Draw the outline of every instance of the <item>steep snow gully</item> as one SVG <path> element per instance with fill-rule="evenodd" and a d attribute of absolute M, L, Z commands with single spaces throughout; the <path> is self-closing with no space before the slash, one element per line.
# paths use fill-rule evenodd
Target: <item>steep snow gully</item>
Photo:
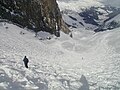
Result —
<path fill-rule="evenodd" d="M 79 29 L 73 30 L 73 38 L 71 38 L 61 32 L 61 37 L 59 38 L 54 37 L 50 40 L 39 40 L 38 38 L 34 37 L 34 33 L 20 28 L 14 25 L 6 23 L 0 23 L 0 90 L 120 90 L 120 45 L 120 28 L 118 28 L 112 31 L 108 31 L 97 33 L 92 32 L 94 31 L 88 31 L 81 29 Z M 25 55 L 27 56 L 30 61 L 29 63 L 29 67 L 27 70 L 24 66 L 22 61 Z"/>

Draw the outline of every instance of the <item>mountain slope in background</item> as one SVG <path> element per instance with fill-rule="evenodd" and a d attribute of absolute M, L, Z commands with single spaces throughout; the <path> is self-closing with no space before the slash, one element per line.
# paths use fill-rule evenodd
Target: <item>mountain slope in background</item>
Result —
<path fill-rule="evenodd" d="M 76 28 L 85 28 L 89 30 L 94 30 L 96 32 L 108 30 L 115 29 L 113 28 L 119 27 L 119 25 L 120 23 L 117 21 L 112 19 L 119 17 L 117 16 L 120 15 L 120 8 L 118 6 L 120 5 L 116 6 L 117 7 L 113 6 L 118 3 L 119 4 L 119 1 L 118 1 L 114 3 L 111 3 L 115 1 L 113 1 L 108 3 L 107 4 L 108 0 L 74 0 L 76 1 L 72 0 L 67 1 L 65 0 L 58 0 L 58 3 L 60 8 L 63 15 L 63 17 L 66 23 L 69 27 Z M 109 24 L 107 23 L 108 21 L 109 23 Z M 112 26 L 109 25 L 113 24 L 112 25 Z"/>

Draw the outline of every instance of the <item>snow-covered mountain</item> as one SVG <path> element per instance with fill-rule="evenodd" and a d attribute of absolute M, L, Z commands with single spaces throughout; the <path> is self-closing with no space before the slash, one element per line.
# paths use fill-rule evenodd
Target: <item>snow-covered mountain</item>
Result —
<path fill-rule="evenodd" d="M 76 29 L 73 30 L 73 38 L 71 38 L 67 35 L 61 32 L 61 37 L 59 38 L 54 37 L 50 40 L 42 40 L 38 38 L 34 37 L 34 33 L 29 31 L 27 31 L 14 25 L 2 22 L 1 24 L 0 22 L 0 90 L 102 90 L 109 90 L 107 89 L 115 90 L 119 90 L 120 88 L 120 53 L 120 40 L 119 42 L 120 36 L 120 28 L 115 29 L 115 30 L 98 33 L 94 34 L 94 32 L 93 31 L 89 31 Z M 25 55 L 27 56 L 30 62 L 28 63 L 29 67 L 30 68 L 26 69 L 22 61 Z M 41 32 L 40 34 L 39 32 L 39 37 L 43 37 L 43 32 Z"/>
<path fill-rule="evenodd" d="M 106 29 L 112 29 L 118 27 L 120 23 L 115 20 L 112 20 L 115 18 L 116 19 L 120 13 L 120 8 L 119 3 L 120 1 L 111 1 L 111 2 L 108 0 L 68 0 L 70 1 L 66 0 L 58 0 L 58 3 L 60 8 L 63 15 L 63 17 L 66 23 L 69 27 L 76 28 L 84 28 L 96 31 L 96 32 L 101 31 L 108 30 Z M 113 22 L 117 23 L 112 25 L 112 28 L 110 28 L 109 24 L 107 22 L 111 23 L 110 26 Z"/>

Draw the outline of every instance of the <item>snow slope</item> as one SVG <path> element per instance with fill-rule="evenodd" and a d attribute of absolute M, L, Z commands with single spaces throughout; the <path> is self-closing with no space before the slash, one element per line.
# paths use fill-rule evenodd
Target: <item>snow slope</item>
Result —
<path fill-rule="evenodd" d="M 91 31 L 82 30 L 78 29 L 73 30 L 73 38 L 71 38 L 61 32 L 61 37 L 59 38 L 53 38 L 50 40 L 38 40 L 40 39 L 34 37 L 34 33 L 27 31 L 16 26 L 11 24 L 6 23 L 0 23 L 0 90 L 110 90 L 120 90 L 120 45 L 120 35 L 120 28 L 118 28 L 112 31 L 108 31 L 99 33 L 95 33 Z M 29 68 L 27 69 L 24 67 L 22 59 L 23 59 L 25 55 L 29 58 L 30 62 L 29 63 Z M 21 34 L 21 30 L 23 34 Z"/>
<path fill-rule="evenodd" d="M 105 23 L 105 28 L 110 28 L 108 29 L 120 27 L 120 14 L 117 15 Z"/>

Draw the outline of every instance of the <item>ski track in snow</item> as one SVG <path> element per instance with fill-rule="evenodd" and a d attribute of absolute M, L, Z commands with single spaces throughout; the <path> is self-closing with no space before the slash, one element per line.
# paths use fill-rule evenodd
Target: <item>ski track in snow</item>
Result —
<path fill-rule="evenodd" d="M 73 39 L 65 35 L 61 32 L 61 37 L 56 39 L 46 40 L 38 40 L 38 39 L 34 37 L 34 33 L 30 32 L 29 32 L 11 24 L 6 24 L 0 23 L 0 39 L 1 37 L 0 44 L 0 90 L 120 90 L 120 60 L 119 62 L 120 56 L 120 49 L 119 44 L 120 46 L 119 38 L 120 40 L 120 36 L 119 28 L 113 31 L 108 31 L 94 34 L 92 31 L 78 30 L 73 30 Z M 24 67 L 22 59 L 23 59 L 25 55 L 29 58 L 30 62 L 29 64 L 29 68 L 27 69 Z M 25 33 L 24 35 L 19 34 L 21 31 Z M 8 29 L 4 28 L 8 26 Z"/>

